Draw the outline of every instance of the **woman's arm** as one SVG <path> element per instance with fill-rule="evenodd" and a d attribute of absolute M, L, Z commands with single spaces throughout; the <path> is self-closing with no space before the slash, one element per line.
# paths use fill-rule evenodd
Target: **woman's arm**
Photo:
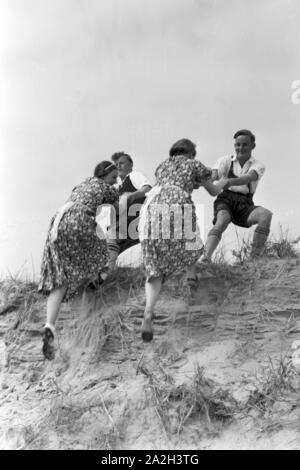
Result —
<path fill-rule="evenodd" d="M 213 182 L 217 180 L 219 180 L 218 170 L 216 169 L 212 169 L 212 173 L 210 181 Z"/>

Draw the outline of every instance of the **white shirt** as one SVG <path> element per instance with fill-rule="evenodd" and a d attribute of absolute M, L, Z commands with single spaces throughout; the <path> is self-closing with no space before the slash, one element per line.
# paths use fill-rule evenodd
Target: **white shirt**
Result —
<path fill-rule="evenodd" d="M 241 166 L 236 156 L 227 155 L 218 159 L 212 170 L 218 170 L 218 178 L 227 177 L 230 169 L 231 163 L 233 160 L 233 172 L 235 176 L 240 177 L 247 175 L 250 171 L 254 170 L 258 176 L 258 180 L 250 182 L 251 191 L 253 195 L 257 188 L 257 186 L 265 171 L 265 165 L 257 160 L 252 156 L 247 160 L 243 166 Z M 248 183 L 244 185 L 236 186 L 230 186 L 229 190 L 235 192 L 243 193 L 244 195 L 249 193 Z"/>
<path fill-rule="evenodd" d="M 151 186 L 151 184 L 147 178 L 141 173 L 137 171 L 134 170 L 127 175 L 128 177 L 129 175 L 132 184 L 137 190 L 141 190 L 143 186 L 147 185 Z M 117 186 L 120 186 L 122 183 L 122 181 L 120 177 L 118 177 L 117 180 Z"/>

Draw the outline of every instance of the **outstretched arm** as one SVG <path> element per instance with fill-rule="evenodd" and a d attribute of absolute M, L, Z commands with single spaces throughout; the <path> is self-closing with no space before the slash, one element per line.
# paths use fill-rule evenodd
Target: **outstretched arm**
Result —
<path fill-rule="evenodd" d="M 212 183 L 211 181 L 207 181 L 203 183 L 202 184 L 202 185 L 210 195 L 215 196 L 219 194 L 223 189 L 223 188 L 227 186 L 228 182 L 228 178 L 224 178 L 222 179 L 216 183 Z"/>
<path fill-rule="evenodd" d="M 219 180 L 218 170 L 216 169 L 212 169 L 212 173 L 210 181 L 213 182 L 217 180 Z"/>

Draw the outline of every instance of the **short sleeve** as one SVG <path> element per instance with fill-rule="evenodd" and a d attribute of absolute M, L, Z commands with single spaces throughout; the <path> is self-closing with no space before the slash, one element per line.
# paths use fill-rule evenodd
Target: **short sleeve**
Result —
<path fill-rule="evenodd" d="M 256 160 L 255 160 L 251 166 L 250 169 L 250 171 L 254 170 L 257 174 L 258 176 L 258 180 L 260 180 L 264 174 L 265 172 L 265 165 Z"/>
<path fill-rule="evenodd" d="M 106 190 L 105 188 L 105 193 L 103 202 L 109 204 L 113 204 L 117 201 L 119 197 L 118 190 L 112 186 L 107 186 Z"/>
<path fill-rule="evenodd" d="M 218 172 L 218 178 L 227 177 L 230 167 L 232 157 L 229 155 L 225 155 L 227 156 L 223 156 L 218 159 L 215 164 L 212 168 L 213 170 L 217 170 Z"/>
<path fill-rule="evenodd" d="M 193 174 L 194 180 L 196 184 L 201 184 L 210 179 L 212 175 L 212 171 L 211 169 L 207 167 L 199 161 L 198 160 L 194 160 L 194 170 Z"/>
<path fill-rule="evenodd" d="M 151 186 L 151 184 L 147 178 L 141 173 L 137 171 L 132 171 L 129 176 L 132 183 L 134 187 L 136 187 L 137 190 L 139 190 L 144 186 L 146 185 Z"/>

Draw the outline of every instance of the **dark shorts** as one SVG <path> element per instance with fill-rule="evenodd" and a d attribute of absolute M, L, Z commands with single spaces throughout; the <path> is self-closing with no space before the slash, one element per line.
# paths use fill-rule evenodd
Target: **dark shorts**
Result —
<path fill-rule="evenodd" d="M 252 196 L 246 195 L 228 190 L 224 190 L 223 192 L 219 194 L 214 202 L 214 215 L 213 224 L 215 224 L 217 219 L 217 213 L 221 210 L 225 210 L 229 213 L 231 218 L 231 222 L 238 226 L 243 227 L 249 227 L 247 220 L 249 216 L 254 209 L 260 206 L 255 206 L 253 202 Z"/>
<path fill-rule="evenodd" d="M 139 239 L 135 240 L 131 239 L 132 238 L 128 238 L 124 240 L 119 240 L 117 241 L 119 248 L 119 254 L 120 254 L 126 250 L 134 246 L 141 242 L 140 241 Z"/>
<path fill-rule="evenodd" d="M 119 228 L 117 224 L 117 241 L 119 248 L 119 252 L 120 254 L 124 251 L 140 243 L 138 231 L 137 229 L 138 225 L 139 216 L 140 212 L 136 212 L 135 216 L 127 216 L 127 237 L 125 238 L 119 238 L 118 234 L 119 234 L 118 228 Z"/>

